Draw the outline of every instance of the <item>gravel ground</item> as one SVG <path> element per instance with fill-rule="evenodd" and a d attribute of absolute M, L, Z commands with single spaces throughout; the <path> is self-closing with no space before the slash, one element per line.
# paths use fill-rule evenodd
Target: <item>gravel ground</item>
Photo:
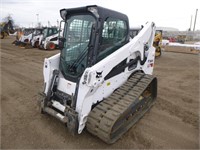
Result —
<path fill-rule="evenodd" d="M 164 52 L 160 58 L 156 59 L 154 74 L 158 79 L 158 96 L 157 101 L 150 111 L 118 141 L 110 146 L 85 131 L 81 135 L 72 136 L 64 125 L 54 118 L 50 116 L 40 114 L 37 104 L 37 95 L 43 84 L 43 78 L 42 71 L 44 58 L 51 56 L 59 52 L 58 50 L 52 51 L 46 51 L 35 49 L 23 49 L 11 44 L 14 38 L 8 37 L 5 39 L 1 40 L 1 116 L 1 149 L 62 149 L 118 149 L 137 149 L 141 148 L 150 149 L 199 149 L 199 74 L 199 55 L 179 53 Z"/>

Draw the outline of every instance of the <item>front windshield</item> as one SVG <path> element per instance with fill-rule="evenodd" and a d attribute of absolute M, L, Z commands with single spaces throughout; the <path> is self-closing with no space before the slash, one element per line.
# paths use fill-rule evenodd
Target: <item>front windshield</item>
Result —
<path fill-rule="evenodd" d="M 35 31 L 35 35 L 38 35 L 42 33 L 42 29 L 38 29 Z"/>
<path fill-rule="evenodd" d="M 66 40 L 63 50 L 61 52 L 61 62 L 60 66 L 64 76 L 69 76 L 76 77 L 82 74 L 85 69 L 87 66 L 87 60 L 88 46 L 90 38 L 92 27 L 95 22 L 95 18 L 93 16 L 84 14 L 86 15 L 75 15 L 70 17 L 65 24 L 64 36 Z"/>
<path fill-rule="evenodd" d="M 33 31 L 30 29 L 25 29 L 24 32 L 25 37 L 26 36 L 32 33 Z"/>
<path fill-rule="evenodd" d="M 33 33 L 34 36 L 36 36 L 40 34 L 41 34 L 41 30 L 39 29 L 35 29 Z"/>
<path fill-rule="evenodd" d="M 46 29 L 43 30 L 43 38 L 47 37 L 48 31 L 47 27 Z"/>

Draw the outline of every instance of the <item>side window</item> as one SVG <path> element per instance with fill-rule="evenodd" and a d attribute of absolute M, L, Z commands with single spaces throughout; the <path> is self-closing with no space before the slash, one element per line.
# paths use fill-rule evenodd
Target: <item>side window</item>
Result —
<path fill-rule="evenodd" d="M 53 30 L 53 34 L 56 34 L 57 33 L 57 29 L 55 27 Z"/>
<path fill-rule="evenodd" d="M 102 29 L 101 43 L 100 47 L 98 51 L 98 54 L 97 61 L 99 61 L 103 59 L 112 53 L 123 45 L 126 39 L 127 33 L 127 23 L 125 21 L 113 18 L 107 18 L 104 22 L 103 31 Z"/>
<path fill-rule="evenodd" d="M 123 40 L 126 36 L 127 30 L 126 22 L 125 22 L 121 20 L 109 18 L 106 21 L 105 19 L 102 35 L 102 45 L 105 44 L 110 44 L 118 42 L 123 41 Z"/>
<path fill-rule="evenodd" d="M 49 29 L 49 36 L 52 35 L 52 31 L 53 33 L 52 29 Z"/>

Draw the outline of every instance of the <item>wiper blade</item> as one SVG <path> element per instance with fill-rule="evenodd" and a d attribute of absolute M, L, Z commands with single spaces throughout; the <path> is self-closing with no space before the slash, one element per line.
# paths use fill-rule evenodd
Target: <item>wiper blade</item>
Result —
<path fill-rule="evenodd" d="M 81 53 L 75 61 L 69 66 L 68 70 L 72 72 L 75 72 L 76 73 L 77 66 L 82 62 L 87 55 L 87 47 L 89 46 L 86 46 L 86 47 Z"/>

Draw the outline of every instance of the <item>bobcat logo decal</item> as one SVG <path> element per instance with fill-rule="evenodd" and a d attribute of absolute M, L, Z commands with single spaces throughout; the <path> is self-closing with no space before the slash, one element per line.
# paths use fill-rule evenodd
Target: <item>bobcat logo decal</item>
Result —
<path fill-rule="evenodd" d="M 103 71 L 99 72 L 96 72 L 96 78 L 101 78 L 102 77 L 102 73 Z"/>

